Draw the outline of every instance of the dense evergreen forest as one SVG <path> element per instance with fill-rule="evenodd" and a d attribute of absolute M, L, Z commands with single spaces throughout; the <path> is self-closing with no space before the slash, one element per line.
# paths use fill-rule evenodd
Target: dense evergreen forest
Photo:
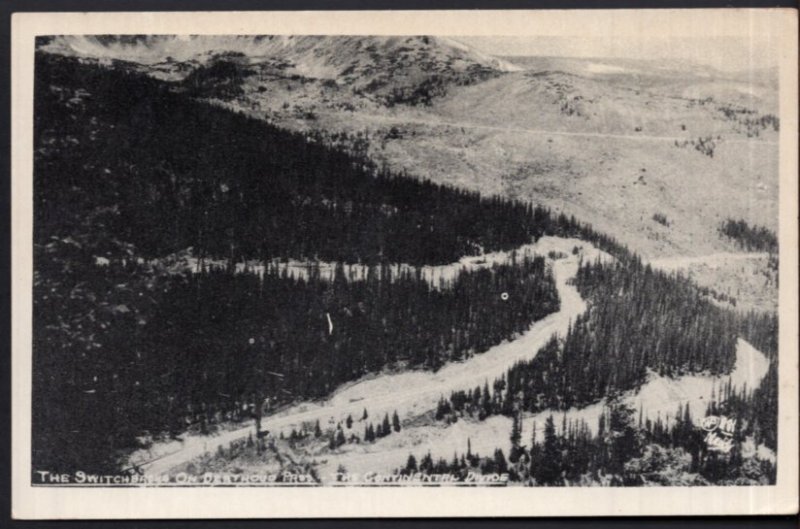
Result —
<path fill-rule="evenodd" d="M 553 337 L 533 359 L 516 364 L 501 378 L 481 388 L 459 391 L 440 401 L 436 414 L 437 419 L 451 420 L 460 415 L 476 416 L 481 419 L 494 414 L 512 415 L 518 410 L 537 412 L 549 409 L 564 410 L 597 402 L 607 395 L 637 388 L 645 382 L 648 371 L 671 377 L 701 372 L 717 375 L 730 372 L 736 360 L 736 340 L 741 336 L 770 359 L 770 371 L 751 400 L 758 404 L 752 422 L 759 441 L 774 449 L 776 445 L 777 399 L 776 391 L 778 319 L 775 313 L 740 313 L 721 308 L 704 298 L 693 283 L 682 276 L 656 271 L 634 257 L 612 263 L 583 263 L 576 277 L 577 288 L 588 302 L 590 309 L 577 318 L 564 337 Z"/>
<path fill-rule="evenodd" d="M 117 449 L 133 448 L 142 432 L 179 432 L 193 426 L 203 431 L 216 422 L 262 416 L 259 407 L 266 399 L 278 403 L 324 396 L 338 385 L 387 366 L 437 368 L 445 362 L 478 353 L 526 329 L 534 321 L 558 309 L 559 300 L 550 271 L 541 257 L 520 259 L 504 265 L 462 272 L 453 280 L 433 289 L 416 269 L 394 277 L 388 265 L 371 267 L 364 281 L 351 281 L 340 264 L 332 281 L 322 280 L 313 267 L 308 280 L 290 278 L 273 266 L 262 274 L 217 270 L 174 275 L 132 258 L 121 258 L 108 265 L 98 266 L 95 261 L 96 241 L 89 235 L 77 239 L 53 240 L 38 251 L 35 279 L 35 408 L 34 413 L 36 462 L 51 468 L 114 468 Z"/>
<path fill-rule="evenodd" d="M 260 416 L 266 399 L 273 404 L 323 396 L 341 383 L 390 365 L 435 369 L 445 362 L 480 352 L 526 329 L 532 322 L 558 309 L 558 295 L 543 259 L 519 259 L 509 264 L 458 275 L 451 283 L 433 289 L 416 269 L 392 278 L 388 262 L 431 263 L 455 261 L 464 254 L 525 244 L 545 232 L 584 234 L 615 248 L 616 243 L 565 217 L 522 203 L 490 199 L 379 170 L 358 153 L 340 152 L 220 108 L 193 101 L 157 81 L 72 60 L 41 55 L 37 59 L 36 103 L 34 329 L 34 463 L 55 470 L 113 470 L 120 452 L 136 446 L 140 435 L 208 428 L 216 422 Z M 209 269 L 193 275 L 176 274 L 159 258 L 191 245 L 200 256 L 234 262 L 247 257 L 302 257 L 373 263 L 365 281 L 350 281 L 340 264 L 333 282 L 321 280 L 313 267 L 309 280 L 290 279 L 273 267 L 263 275 Z"/>
<path fill-rule="evenodd" d="M 512 415 L 511 446 L 508 456 L 499 448 L 490 456 L 483 457 L 469 450 L 464 454 L 455 454 L 452 460 L 434 460 L 429 453 L 419 459 L 412 454 L 404 468 L 396 469 L 399 474 L 451 474 L 459 481 L 465 481 L 469 473 L 486 474 L 507 474 L 509 482 L 519 482 L 529 486 L 648 486 L 759 485 L 775 484 L 776 468 L 771 460 L 755 457 L 752 445 L 745 451 L 746 437 L 754 433 L 753 411 L 759 407 L 754 393 L 738 392 L 729 387 L 721 388 L 717 399 L 713 395 L 707 408 L 707 415 L 723 415 L 737 418 L 727 451 L 710 449 L 705 439 L 706 432 L 697 427 L 688 407 L 678 404 L 672 417 L 645 420 L 616 396 L 611 397 L 593 432 L 583 420 L 567 421 L 565 416 L 558 429 L 554 415 L 548 416 L 543 425 L 534 425 L 531 439 L 523 441 L 520 414 Z"/>
<path fill-rule="evenodd" d="M 525 411 L 535 412 L 547 409 L 566 409 L 595 402 L 611 392 L 637 388 L 645 381 L 648 370 L 663 376 L 679 376 L 683 374 L 702 372 L 716 375 L 730 372 L 736 359 L 736 340 L 740 336 L 777 362 L 777 315 L 768 313 L 739 313 L 718 307 L 703 297 L 693 283 L 680 275 L 671 275 L 655 270 L 634 258 L 612 263 L 583 263 L 576 277 L 577 288 L 588 301 L 591 309 L 578 317 L 563 337 L 553 337 L 532 360 L 519 363 L 510 370 L 501 382 L 508 398 L 521 396 L 520 403 Z M 511 409 L 511 402 L 500 407 L 507 412 Z"/>
<path fill-rule="evenodd" d="M 329 148 L 305 136 L 278 129 L 262 121 L 189 98 L 170 85 L 141 75 L 81 64 L 74 60 L 39 54 L 36 64 L 36 186 L 35 223 L 37 243 L 51 236 L 71 236 L 80 226 L 74 225 L 88 215 L 121 240 L 133 244 L 142 256 L 159 257 L 191 247 L 198 256 L 267 260 L 274 257 L 314 258 L 329 261 L 377 263 L 445 264 L 482 251 L 509 250 L 543 235 L 550 219 L 547 210 L 522 203 L 433 184 L 378 169 L 362 154 Z"/>

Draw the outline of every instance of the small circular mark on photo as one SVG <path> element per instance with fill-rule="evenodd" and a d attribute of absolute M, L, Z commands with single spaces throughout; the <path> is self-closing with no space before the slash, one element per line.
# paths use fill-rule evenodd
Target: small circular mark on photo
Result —
<path fill-rule="evenodd" d="M 509 299 L 509 295 L 507 292 L 503 292 L 500 297 L 502 299 L 500 300 L 506 301 Z"/>

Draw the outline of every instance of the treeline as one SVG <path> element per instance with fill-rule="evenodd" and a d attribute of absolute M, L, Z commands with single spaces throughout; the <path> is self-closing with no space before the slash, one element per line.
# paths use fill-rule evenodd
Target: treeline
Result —
<path fill-rule="evenodd" d="M 382 420 L 374 424 L 370 422 L 366 423 L 367 418 L 366 408 L 361 422 L 365 422 L 363 438 L 355 433 L 350 433 L 349 439 L 345 434 L 341 424 L 337 424 L 336 428 L 329 439 L 329 448 L 333 450 L 347 443 L 359 443 L 363 442 L 372 443 L 379 439 L 400 431 L 402 428 L 400 420 L 396 410 L 392 414 L 391 423 L 387 412 Z M 353 420 L 350 415 L 345 422 L 345 426 L 349 431 L 353 426 Z M 315 429 L 315 434 L 319 430 Z"/>
<path fill-rule="evenodd" d="M 458 360 L 484 350 L 527 329 L 531 323 L 559 309 L 559 301 L 554 281 L 542 258 L 524 259 L 516 263 L 460 273 L 448 287 L 434 290 L 418 273 L 406 272 L 394 277 L 389 267 L 372 267 L 364 281 L 347 281 L 341 264 L 331 282 L 323 281 L 313 268 L 308 280 L 287 278 L 269 268 L 263 275 L 209 271 L 176 280 L 156 308 L 149 331 L 159 339 L 158 351 L 154 351 L 152 368 L 181 375 L 173 383 L 175 398 L 193 396 L 192 386 L 205 395 L 200 401 L 221 406 L 225 400 L 218 397 L 219 392 L 246 394 L 246 376 L 252 376 L 257 385 L 272 371 L 280 373 L 274 382 L 302 399 L 325 396 L 341 383 L 401 362 L 408 367 L 438 368 L 447 361 Z M 503 292 L 509 293 L 508 299 L 500 298 Z"/>
<path fill-rule="evenodd" d="M 507 250 L 532 241 L 564 222 L 563 229 L 578 229 L 577 223 L 553 218 L 546 209 L 498 197 L 485 198 L 476 193 L 423 181 L 378 168 L 362 154 L 326 147 L 307 135 L 289 132 L 226 109 L 194 100 L 167 83 L 138 74 L 80 63 L 73 59 L 40 54 L 36 58 L 35 107 L 35 235 L 39 243 L 51 236 L 71 236 L 83 216 L 91 215 L 118 239 L 133 244 L 144 257 L 160 257 L 191 247 L 199 255 L 235 260 L 288 257 L 350 262 L 406 262 L 412 264 L 444 264 L 484 251 Z"/>
<path fill-rule="evenodd" d="M 615 391 L 634 389 L 644 382 L 648 371 L 670 377 L 703 372 L 718 376 L 730 372 L 736 360 L 737 338 L 742 337 L 773 359 L 777 351 L 777 315 L 756 313 L 740 314 L 717 306 L 703 297 L 693 282 L 683 276 L 657 271 L 635 259 L 610 263 L 583 263 L 576 276 L 576 286 L 589 305 L 589 310 L 576 318 L 564 337 L 551 340 L 532 360 L 520 363 L 509 371 L 506 381 L 512 393 L 521 392 L 523 409 L 534 411 L 551 408 L 563 409 L 592 403 Z"/>
<path fill-rule="evenodd" d="M 776 115 L 772 114 L 759 115 L 753 110 L 738 106 L 728 105 L 723 106 L 718 106 L 717 110 L 721 112 L 726 118 L 737 123 L 743 127 L 748 137 L 758 137 L 761 131 L 771 129 L 777 133 L 780 128 L 780 120 Z"/>
<path fill-rule="evenodd" d="M 736 313 L 736 327 L 738 336 L 745 340 L 766 356 L 772 361 L 777 361 L 778 357 L 778 335 L 779 325 L 778 314 L 775 312 L 763 312 L 754 310 L 744 313 Z"/>
<path fill-rule="evenodd" d="M 637 259 L 631 259 L 625 262 L 603 263 L 584 263 L 576 275 L 576 286 L 589 305 L 589 310 L 576 318 L 564 337 L 551 340 L 532 360 L 520 363 L 508 372 L 507 381 L 511 393 L 522 392 L 522 404 L 527 411 L 538 411 L 549 408 L 562 409 L 593 403 L 616 390 L 623 391 L 637 387 L 644 381 L 649 369 L 663 376 L 678 376 L 684 374 L 703 372 L 722 374 L 731 371 L 736 357 L 736 318 L 733 312 L 722 309 L 704 299 L 688 279 L 654 270 Z"/>
<path fill-rule="evenodd" d="M 491 457 L 481 457 L 470 450 L 460 456 L 455 454 L 452 461 L 440 460 L 434 463 L 428 453 L 419 465 L 412 454 L 405 467 L 397 470 L 400 474 L 421 473 L 451 473 L 463 481 L 468 472 L 493 473 L 507 473 L 510 482 L 520 482 L 530 486 L 641 486 L 762 485 L 775 484 L 776 466 L 768 459 L 762 459 L 754 452 L 745 453 L 744 444 L 757 427 L 752 421 L 754 415 L 750 410 L 759 410 L 752 394 L 737 394 L 728 387 L 720 395 L 720 401 L 711 400 L 706 416 L 719 414 L 737 419 L 731 434 L 719 434 L 730 443 L 728 449 L 714 450 L 705 438 L 706 432 L 695 424 L 688 405 L 679 405 L 673 417 L 642 420 L 641 410 L 637 416 L 636 411 L 617 398 L 612 398 L 600 417 L 594 433 L 584 420 L 567 420 L 565 415 L 558 430 L 553 415 L 547 416 L 541 433 L 535 422 L 529 443 L 523 443 L 520 413 L 514 415 L 510 437 L 511 445 L 508 457 L 498 448 Z"/>
<path fill-rule="evenodd" d="M 316 439 L 327 437 L 329 450 L 334 450 L 347 443 L 375 442 L 376 440 L 401 431 L 402 426 L 396 410 L 392 413 L 391 420 L 388 413 L 384 414 L 383 420 L 374 424 L 367 421 L 368 417 L 367 410 L 365 410 L 360 422 L 364 423 L 364 432 L 362 437 L 354 429 L 356 422 L 350 414 L 345 421 L 336 423 L 335 428 L 328 429 L 327 433 L 322 429 L 319 419 L 315 423 L 312 431 L 307 430 L 305 425 L 298 430 L 293 428 L 288 436 L 284 436 L 283 430 L 279 432 L 278 439 L 283 440 L 288 439 L 289 446 L 293 448 L 299 443 L 311 438 Z"/>
<path fill-rule="evenodd" d="M 113 470 L 119 451 L 135 447 L 143 434 L 180 433 L 190 428 L 206 431 L 217 422 L 255 417 L 258 421 L 268 405 L 325 396 L 339 385 L 388 366 L 433 368 L 480 352 L 527 329 L 531 323 L 560 308 L 554 280 L 543 258 L 523 258 L 509 264 L 461 273 L 443 288 L 432 288 L 416 270 L 393 275 L 390 266 L 373 266 L 363 281 L 348 281 L 340 264 L 332 281 L 320 279 L 319 271 L 312 268 L 308 280 L 290 278 L 273 267 L 259 274 L 211 270 L 189 275 L 169 275 L 131 258 L 113 260 L 108 266 L 95 265 L 93 239 L 55 240 L 36 252 L 37 266 L 34 282 L 34 461 L 40 468 Z"/>
<path fill-rule="evenodd" d="M 778 413 L 778 365 L 777 360 L 772 360 L 765 376 L 757 388 L 753 390 L 749 388 L 732 388 L 728 386 L 722 388 L 717 396 L 712 395 L 711 402 L 707 410 L 707 415 L 725 414 L 744 422 L 741 431 L 743 435 L 752 437 L 756 445 L 762 444 L 777 453 Z"/>
<path fill-rule="evenodd" d="M 468 438 L 468 451 L 460 455 L 454 452 L 453 459 L 449 461 L 444 458 L 434 459 L 429 451 L 418 460 L 414 455 L 410 454 L 404 467 L 396 469 L 394 473 L 405 476 L 426 475 L 430 476 L 436 474 L 452 476 L 452 481 L 461 482 L 466 482 L 470 473 L 489 474 L 507 474 L 509 469 L 508 461 L 502 449 L 496 448 L 492 457 L 482 457 L 478 452 L 472 452 Z"/>
<path fill-rule="evenodd" d="M 719 229 L 720 234 L 731 239 L 739 248 L 750 251 L 768 252 L 775 255 L 778 251 L 778 240 L 776 234 L 772 231 L 765 227 L 754 225 L 752 226 L 744 220 L 740 219 L 732 219 L 728 218 L 721 225 Z"/>

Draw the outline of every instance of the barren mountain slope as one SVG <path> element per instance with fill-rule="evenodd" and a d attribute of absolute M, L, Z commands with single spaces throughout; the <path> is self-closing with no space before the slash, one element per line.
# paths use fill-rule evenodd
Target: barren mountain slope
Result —
<path fill-rule="evenodd" d="M 428 107 L 379 109 L 368 112 L 319 112 L 315 121 L 284 120 L 288 126 L 344 131 L 364 131 L 370 137 L 373 156 L 418 175 L 479 190 L 533 200 L 577 216 L 614 235 L 648 257 L 675 255 L 700 255 L 733 248 L 717 234 L 718 225 L 727 217 L 741 218 L 775 230 L 777 226 L 778 161 L 777 134 L 769 117 L 766 127 L 748 122 L 771 114 L 720 102 L 657 94 L 608 85 L 599 80 L 557 73 L 537 75 L 515 72 L 468 87 L 455 87 Z M 667 226 L 652 220 L 657 213 L 667 217 Z"/>

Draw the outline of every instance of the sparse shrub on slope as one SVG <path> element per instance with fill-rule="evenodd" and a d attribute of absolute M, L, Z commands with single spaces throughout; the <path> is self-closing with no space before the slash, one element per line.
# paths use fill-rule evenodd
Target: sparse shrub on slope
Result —
<path fill-rule="evenodd" d="M 653 220 L 658 223 L 666 227 L 667 227 L 671 226 L 669 221 L 665 215 L 660 213 L 654 213 L 652 217 Z"/>
<path fill-rule="evenodd" d="M 255 72 L 235 61 L 219 59 L 206 66 L 200 66 L 191 72 L 182 83 L 188 93 L 194 97 L 219 99 L 225 101 L 232 100 L 243 93 L 242 85 L 247 77 Z"/>
<path fill-rule="evenodd" d="M 728 218 L 723 222 L 719 228 L 719 233 L 733 241 L 739 248 L 749 251 L 755 251 L 768 252 L 774 255 L 778 250 L 778 240 L 776 234 L 763 226 L 751 225 L 742 219 L 734 219 Z"/>

